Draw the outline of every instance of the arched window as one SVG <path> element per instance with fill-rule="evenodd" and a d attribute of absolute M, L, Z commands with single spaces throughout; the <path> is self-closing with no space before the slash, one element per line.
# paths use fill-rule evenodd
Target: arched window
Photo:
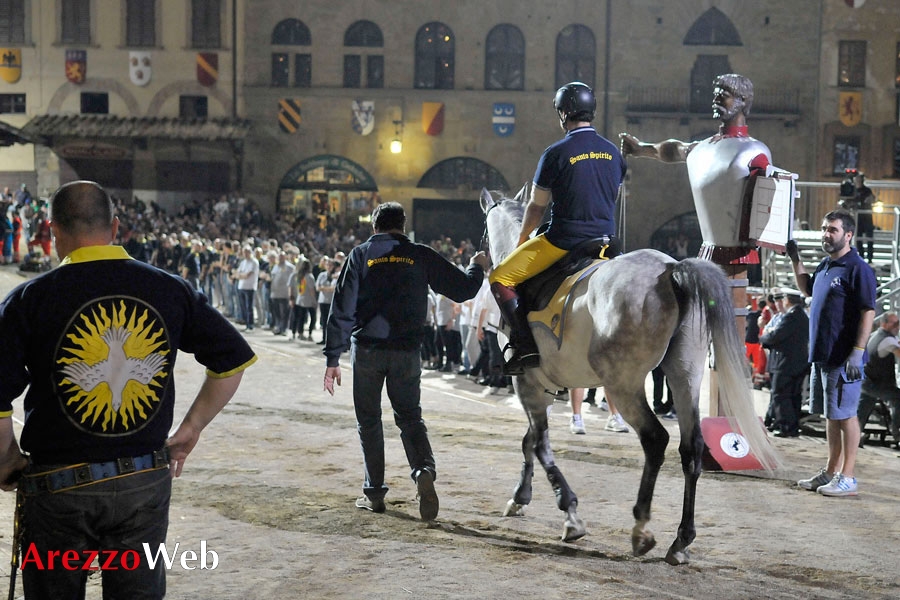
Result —
<path fill-rule="evenodd" d="M 383 36 L 379 27 L 373 22 L 364 20 L 360 20 L 350 25 L 344 35 L 344 46 L 374 47 L 383 47 Z"/>
<path fill-rule="evenodd" d="M 306 46 L 311 45 L 311 36 L 308 28 L 301 20 L 291 18 L 280 21 L 273 30 L 272 37 L 272 45 L 297 45 Z"/>
<path fill-rule="evenodd" d="M 687 33 L 684 39 L 684 45 L 722 45 L 741 46 L 742 42 L 736 28 L 727 16 L 717 8 L 711 7 L 696 20 Z"/>
<path fill-rule="evenodd" d="M 291 76 L 293 72 L 293 87 L 311 87 L 311 53 L 292 53 L 285 50 L 273 50 L 272 57 L 272 87 L 287 87 L 291 85 Z M 311 35 L 307 26 L 301 20 L 291 18 L 280 21 L 274 28 L 272 34 L 272 46 L 311 46 Z"/>
<path fill-rule="evenodd" d="M 417 187 L 441 189 L 456 188 L 466 185 L 469 189 L 478 190 L 485 188 L 492 190 L 509 191 L 509 186 L 506 180 L 498 170 L 489 164 L 478 159 L 466 157 L 454 157 L 440 162 L 429 169 L 418 182 Z"/>
<path fill-rule="evenodd" d="M 384 88 L 384 58 L 381 50 L 368 50 L 368 48 L 377 49 L 383 48 L 383 36 L 379 27 L 371 21 L 361 20 L 350 25 L 345 32 L 344 39 L 345 47 L 360 48 L 352 54 L 344 54 L 343 84 L 345 88 Z"/>
<path fill-rule="evenodd" d="M 415 62 L 414 87 L 421 89 L 454 89 L 454 69 L 455 43 L 452 30 L 441 22 L 431 22 L 421 27 L 416 35 L 415 46 Z"/>
<path fill-rule="evenodd" d="M 485 73 L 485 89 L 498 90 L 524 90 L 525 45 L 522 33 L 515 25 L 501 24 L 494 27 L 488 34 L 486 42 Z"/>
<path fill-rule="evenodd" d="M 592 87 L 595 74 L 596 51 L 594 34 L 588 27 L 581 25 L 569 25 L 561 31 L 557 37 L 556 46 L 556 88 L 561 87 L 567 83 L 574 81 L 580 81 Z"/>

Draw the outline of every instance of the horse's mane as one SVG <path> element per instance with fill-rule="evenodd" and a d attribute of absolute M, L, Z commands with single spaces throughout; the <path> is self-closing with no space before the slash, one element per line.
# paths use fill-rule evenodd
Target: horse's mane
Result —
<path fill-rule="evenodd" d="M 508 240 L 508 248 L 494 256 L 495 264 L 499 263 L 515 248 L 524 214 L 524 203 L 515 198 L 510 198 L 498 191 L 489 191 L 495 203 L 491 211 L 499 211 L 498 215 L 489 215 L 489 220 L 495 229 L 493 233 L 492 254 L 496 249 L 497 243 L 502 239 Z"/>

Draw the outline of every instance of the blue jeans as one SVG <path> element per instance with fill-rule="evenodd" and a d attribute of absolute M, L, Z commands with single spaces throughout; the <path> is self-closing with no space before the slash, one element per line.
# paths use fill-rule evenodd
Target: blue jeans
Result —
<path fill-rule="evenodd" d="M 411 471 L 411 477 L 415 478 L 417 471 L 428 470 L 436 476 L 435 463 L 425 424 L 421 416 L 420 397 L 420 379 L 421 373 L 420 350 L 388 350 L 361 346 L 353 342 L 351 348 L 351 363 L 353 371 L 353 396 L 359 434 L 364 459 L 365 477 L 363 489 L 366 496 L 373 499 L 381 499 L 386 495 L 388 488 L 384 483 L 385 460 L 384 455 L 384 436 L 382 424 L 381 395 L 385 384 L 394 414 L 394 420 L 401 433 L 401 438 Z"/>
<path fill-rule="evenodd" d="M 169 469 L 159 469 L 108 480 L 68 491 L 28 496 L 25 501 L 23 525 L 22 562 L 22 579 L 27 599 L 67 600 L 84 599 L 85 583 L 91 571 L 62 569 L 58 555 L 52 569 L 39 570 L 33 561 L 27 562 L 30 546 L 34 544 L 31 557 L 38 556 L 46 568 L 50 551 L 75 551 L 80 558 L 79 565 L 89 553 L 98 551 L 101 566 L 116 551 L 110 569 L 102 571 L 103 599 L 162 599 L 166 593 L 165 570 L 158 562 L 155 569 L 149 569 L 142 544 L 147 542 L 154 553 L 166 539 L 171 485 Z M 135 556 L 139 557 L 138 568 L 131 570 L 135 565 Z M 48 469 L 35 467 L 34 472 Z"/>
<path fill-rule="evenodd" d="M 241 312 L 241 318 L 248 329 L 253 329 L 254 323 L 254 306 L 255 290 L 238 289 Z"/>

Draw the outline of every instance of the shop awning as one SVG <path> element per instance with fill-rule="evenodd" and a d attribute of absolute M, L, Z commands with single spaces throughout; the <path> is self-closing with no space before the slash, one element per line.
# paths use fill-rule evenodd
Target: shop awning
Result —
<path fill-rule="evenodd" d="M 0 146 L 6 147 L 16 144 L 28 144 L 43 143 L 43 140 L 38 136 L 26 133 L 21 129 L 0 121 Z"/>
<path fill-rule="evenodd" d="M 41 115 L 34 118 L 21 129 L 26 136 L 49 139 L 54 138 L 129 138 L 168 139 L 196 141 L 244 140 L 250 128 L 250 120 L 223 118 L 199 119 L 195 118 L 145 117 L 125 117 L 103 114 L 79 114 L 75 115 Z"/>

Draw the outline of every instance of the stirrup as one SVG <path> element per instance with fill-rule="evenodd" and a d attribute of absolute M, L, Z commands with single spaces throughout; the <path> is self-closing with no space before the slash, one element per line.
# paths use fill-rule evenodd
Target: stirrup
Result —
<path fill-rule="evenodd" d="M 526 369 L 532 368 L 536 368 L 540 366 L 540 354 L 536 351 L 530 352 L 520 355 L 516 354 L 515 349 L 512 357 L 504 363 L 501 369 L 502 374 L 508 376 L 514 376 L 523 375 Z M 504 351 L 511 346 L 508 343 Z"/>

